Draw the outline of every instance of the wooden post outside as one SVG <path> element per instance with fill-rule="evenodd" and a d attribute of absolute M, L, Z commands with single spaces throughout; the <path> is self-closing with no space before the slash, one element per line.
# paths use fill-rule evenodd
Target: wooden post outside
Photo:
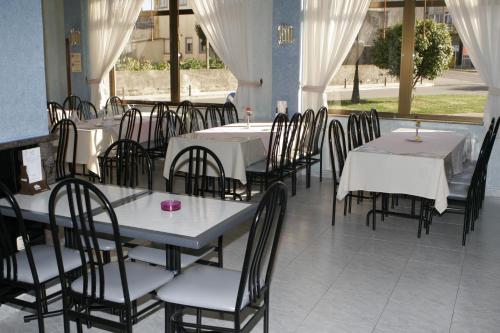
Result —
<path fill-rule="evenodd" d="M 178 58 L 179 50 L 179 37 L 178 35 L 179 17 L 178 0 L 169 0 L 169 9 L 170 17 L 169 21 L 170 29 L 170 75 L 171 97 L 171 101 L 175 103 L 180 103 L 180 77 L 179 56 Z"/>
<path fill-rule="evenodd" d="M 115 69 L 114 67 L 110 70 L 109 75 L 109 80 L 110 92 L 110 96 L 116 96 L 116 90 L 115 73 Z"/>
<path fill-rule="evenodd" d="M 408 115 L 410 114 L 411 108 L 413 88 L 413 57 L 415 45 L 415 0 L 404 0 L 403 19 L 403 34 L 401 50 L 400 77 L 399 104 L 399 114 Z"/>
<path fill-rule="evenodd" d="M 71 76 L 71 52 L 70 48 L 69 39 L 67 38 L 65 39 L 66 57 L 66 64 L 67 84 L 67 92 L 68 96 L 72 95 Z"/>

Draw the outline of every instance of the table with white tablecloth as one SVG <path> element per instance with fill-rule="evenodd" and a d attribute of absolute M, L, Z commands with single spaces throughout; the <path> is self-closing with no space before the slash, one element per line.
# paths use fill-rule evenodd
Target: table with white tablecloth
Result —
<path fill-rule="evenodd" d="M 224 169 L 226 177 L 238 180 L 243 184 L 246 184 L 246 166 L 267 158 L 266 149 L 260 138 L 249 138 L 244 135 L 238 135 L 218 137 L 217 135 L 211 137 L 197 132 L 183 135 L 171 138 L 168 145 L 165 160 L 164 171 L 163 176 L 168 179 L 172 161 L 181 150 L 190 146 L 197 145 L 205 147 L 211 150 L 220 160 Z M 207 174 L 215 176 L 215 172 L 209 169 Z M 179 171 L 186 171 L 182 167 Z"/>
<path fill-rule="evenodd" d="M 441 213 L 447 208 L 447 197 L 449 193 L 447 178 L 462 171 L 462 165 L 467 156 L 466 136 L 456 132 L 420 132 L 421 141 L 415 141 L 415 131 L 407 132 L 401 130 L 386 134 L 360 147 L 349 152 L 343 169 L 337 194 L 337 198 L 341 200 L 351 191 L 366 191 L 380 193 L 391 193 L 406 194 L 434 200 L 437 211 Z"/>
<path fill-rule="evenodd" d="M 250 139 L 257 138 L 261 140 L 267 152 L 272 127 L 272 123 L 250 123 L 248 127 L 246 123 L 235 123 L 227 125 L 203 130 L 196 132 L 199 138 L 214 139 L 218 139 L 223 140 L 227 138 L 233 138 L 237 137 Z"/>

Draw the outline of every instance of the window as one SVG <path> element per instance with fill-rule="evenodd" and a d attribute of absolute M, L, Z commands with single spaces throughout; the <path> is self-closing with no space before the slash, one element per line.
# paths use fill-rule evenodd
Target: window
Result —
<path fill-rule="evenodd" d="M 168 10 L 169 6 L 169 0 L 159 0 L 158 7 L 158 9 L 164 10 Z"/>
<path fill-rule="evenodd" d="M 187 0 L 180 0 L 178 1 L 179 5 L 180 6 L 187 6 Z"/>
<path fill-rule="evenodd" d="M 185 40 L 185 53 L 188 54 L 192 54 L 193 52 L 193 38 L 191 37 L 186 37 Z"/>
<path fill-rule="evenodd" d="M 403 116 L 455 120 L 480 121 L 487 96 L 487 86 L 481 79 L 470 60 L 467 49 L 463 46 L 445 2 L 438 0 L 430 2 L 418 1 L 410 1 L 372 0 L 371 5 L 359 34 L 340 70 L 330 83 L 326 91 L 330 108 L 337 112 L 356 110 L 365 111 L 375 107 L 379 112 L 391 112 Z M 436 56 L 424 47 L 439 31 L 444 38 L 438 38 L 440 44 L 435 48 L 440 50 L 448 49 L 446 59 L 442 58 L 441 65 L 438 71 L 427 71 L 429 73 L 439 72 L 439 75 L 416 75 L 412 68 L 417 68 L 421 72 L 425 72 L 424 67 L 429 65 Z M 387 46 L 384 53 L 386 66 L 377 59 L 377 54 L 381 54 L 376 42 L 381 39 Z M 411 58 L 400 58 L 405 46 L 415 45 L 413 62 Z M 399 43 L 384 42 L 390 33 L 394 34 L 399 24 Z M 415 13 L 415 23 L 411 20 L 403 20 L 403 13 Z"/>

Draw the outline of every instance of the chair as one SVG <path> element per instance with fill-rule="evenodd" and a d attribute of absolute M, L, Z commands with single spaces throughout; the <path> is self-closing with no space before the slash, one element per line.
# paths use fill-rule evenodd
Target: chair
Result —
<path fill-rule="evenodd" d="M 184 193 L 191 196 L 198 196 L 205 197 L 208 192 L 207 187 L 209 179 L 208 169 L 214 170 L 217 181 L 213 186 L 212 196 L 216 196 L 223 200 L 225 199 L 225 175 L 223 167 L 218 157 L 210 149 L 200 146 L 190 146 L 180 151 L 173 159 L 170 167 L 167 185 L 167 192 L 174 193 L 174 177 L 180 167 L 186 166 L 185 174 Z M 165 266 L 167 261 L 165 248 L 161 249 L 142 246 L 138 246 L 129 250 L 128 254 L 129 258 L 161 266 Z M 218 266 L 222 268 L 223 262 L 223 237 L 219 236 L 217 247 L 206 248 L 196 253 L 181 253 L 181 270 L 196 262 L 210 264 L 214 263 L 200 259 L 207 255 L 215 249 L 218 253 Z"/>
<path fill-rule="evenodd" d="M 76 170 L 76 154 L 77 148 L 78 134 L 75 123 L 68 119 L 63 119 L 55 123 L 50 132 L 58 135 L 58 142 L 55 160 L 56 181 L 66 178 L 75 176 Z M 67 169 L 68 153 L 69 155 L 69 166 Z"/>
<path fill-rule="evenodd" d="M 335 119 L 330 122 L 328 130 L 329 147 L 334 189 L 333 192 L 333 204 L 332 221 L 332 225 L 335 225 L 336 207 L 336 201 L 337 191 L 340 180 L 347 155 L 346 143 L 344 130 L 341 123 Z M 346 196 L 345 202 L 345 206 L 347 204 L 348 198 Z"/>
<path fill-rule="evenodd" d="M 310 187 L 311 168 L 313 164 L 319 163 L 320 169 L 320 182 L 322 182 L 322 175 L 323 147 L 327 121 L 328 111 L 326 107 L 321 107 L 315 116 L 314 123 L 314 129 L 313 136 L 309 139 L 313 139 L 310 142 L 310 147 L 308 150 L 308 154 L 306 157 L 306 163 L 307 161 L 306 169 L 307 171 L 306 186 Z"/>
<path fill-rule="evenodd" d="M 112 116 L 120 115 L 124 113 L 125 111 L 125 105 L 121 99 L 117 96 L 110 96 L 106 102 L 105 107 L 105 111 L 108 116 L 111 113 Z"/>
<path fill-rule="evenodd" d="M 165 156 L 165 113 L 169 112 L 169 108 L 167 104 L 159 102 L 155 104 L 150 114 L 149 129 L 148 134 L 147 151 L 151 159 L 155 160 L 156 159 L 161 158 Z"/>
<path fill-rule="evenodd" d="M 206 108 L 205 113 L 205 128 L 210 128 L 219 127 L 224 125 L 224 121 L 222 116 L 218 107 L 214 105 L 211 105 Z"/>
<path fill-rule="evenodd" d="M 192 133 L 201 130 L 205 128 L 205 120 L 203 115 L 199 109 L 195 108 L 190 108 L 184 113 L 183 114 L 182 119 L 182 123 L 184 127 L 183 133 Z"/>
<path fill-rule="evenodd" d="M 63 119 L 67 118 L 66 113 L 64 110 L 63 106 L 62 106 L 56 102 L 49 102 L 48 101 L 47 106 L 49 121 L 49 126 L 51 126 L 60 120 Z"/>
<path fill-rule="evenodd" d="M 70 95 L 64 100 L 63 105 L 64 110 L 68 112 L 70 115 L 72 112 L 76 112 L 79 108 L 80 102 L 81 104 L 81 100 L 78 96 L 72 95 Z"/>
<path fill-rule="evenodd" d="M 78 116 L 80 120 L 85 120 L 94 119 L 98 118 L 98 114 L 96 109 L 94 105 L 91 102 L 87 101 L 81 101 L 78 107 Z"/>
<path fill-rule="evenodd" d="M 165 126 L 165 152 L 167 151 L 169 142 L 171 137 L 174 137 L 183 134 L 184 126 L 183 126 L 181 118 L 173 111 L 169 111 L 164 114 L 165 122 L 164 120 Z"/>
<path fill-rule="evenodd" d="M 278 114 L 274 119 L 271 131 L 266 159 L 260 161 L 250 165 L 246 168 L 247 182 L 247 201 L 251 200 L 251 194 L 252 184 L 255 178 L 259 177 L 264 179 L 263 182 L 266 190 L 271 181 L 278 179 L 281 177 L 282 168 L 284 155 L 286 144 L 287 116 L 284 114 Z"/>
<path fill-rule="evenodd" d="M 198 332 L 208 330 L 212 332 L 249 332 L 263 317 L 264 333 L 269 332 L 269 300 L 270 288 L 275 260 L 286 209 L 287 199 L 287 193 L 286 186 L 281 182 L 277 182 L 270 187 L 263 196 L 259 204 L 250 229 L 244 260 L 241 272 L 214 267 L 197 265 L 188 269 L 171 282 L 158 290 L 157 294 L 159 298 L 165 302 L 165 332 L 174 332 L 179 328 L 185 332 L 187 328 L 194 329 Z M 215 327 L 211 325 L 203 324 L 202 319 L 203 312 L 213 311 L 231 314 L 234 322 L 234 328 Z M 196 310 L 196 322 L 184 322 L 184 313 L 191 308 Z M 252 309 L 249 319 L 244 323 L 243 310 Z"/>
<path fill-rule="evenodd" d="M 309 151 L 311 144 L 309 143 L 313 140 L 314 132 L 314 120 L 315 116 L 314 114 L 314 110 L 308 108 L 303 114 L 302 118 L 301 127 L 301 134 L 299 142 L 298 153 L 299 154 L 297 162 L 298 168 L 302 169 L 307 166 L 307 156 L 309 155 Z"/>
<path fill-rule="evenodd" d="M 183 119 L 185 113 L 189 111 L 189 110 L 193 108 L 193 104 L 188 100 L 183 100 L 185 101 L 180 102 L 176 110 L 176 114 L 182 119 Z"/>
<path fill-rule="evenodd" d="M 137 300 L 152 293 L 161 286 L 173 279 L 173 273 L 164 269 L 140 263 L 125 261 L 121 243 L 120 230 L 116 216 L 110 202 L 98 188 L 85 180 L 71 178 L 58 183 L 52 191 L 49 201 L 49 217 L 62 288 L 64 331 L 69 333 L 71 320 L 76 322 L 78 332 L 82 332 L 82 324 L 86 323 L 89 327 L 98 324 L 100 328 L 105 328 L 109 330 L 132 332 L 132 324 L 141 320 L 160 306 L 159 301 L 145 306 L 140 311 L 136 311 Z M 64 274 L 63 267 L 66 261 L 63 255 L 63 248 L 59 236 L 56 214 L 56 204 L 61 205 L 68 205 L 70 212 L 71 224 L 74 235 L 74 243 L 80 259 L 78 264 L 84 267 L 78 277 L 71 279 Z M 112 229 L 112 234 L 116 249 L 117 261 L 105 264 L 100 249 L 96 232 L 98 227 L 94 217 L 99 214 L 106 216 Z M 106 317 L 95 315 L 99 311 L 106 311 Z M 116 315 L 117 320 L 112 320 L 111 315 Z M 101 207 L 97 211 L 94 207 Z"/>
<path fill-rule="evenodd" d="M 374 138 L 378 138 L 381 136 L 380 123 L 378 113 L 376 109 L 372 108 L 370 112 L 370 115 L 372 126 L 374 137 Z"/>
<path fill-rule="evenodd" d="M 60 315 L 61 311 L 48 311 L 47 302 L 60 295 L 60 290 L 49 295 L 46 294 L 46 286 L 56 280 L 59 276 L 57 262 L 54 256 L 54 248 L 44 244 L 36 245 L 28 235 L 21 211 L 13 194 L 6 185 L 0 182 L 0 196 L 6 200 L 13 211 L 14 217 L 12 218 L 5 216 L 0 209 L 0 263 L 0 282 L 2 289 L 1 302 L 14 304 L 23 308 L 29 308 L 35 310 L 35 314 L 24 317 L 25 322 L 33 320 L 38 320 L 38 331 L 41 333 L 45 332 L 44 323 L 44 318 Z M 78 252 L 68 248 L 63 248 L 60 253 L 64 258 L 64 265 L 61 270 L 63 275 L 80 268 L 80 257 Z M 17 298 L 20 294 L 31 293 L 36 297 L 33 302 Z M 20 235 L 24 246 L 24 250 L 16 250 L 16 237 Z"/>
<path fill-rule="evenodd" d="M 222 111 L 222 116 L 224 125 L 236 123 L 240 122 L 239 121 L 238 114 L 237 110 L 235 106 L 231 101 L 227 101 L 223 106 Z"/>
<path fill-rule="evenodd" d="M 363 145 L 363 140 L 361 132 L 361 125 L 360 116 L 354 113 L 351 113 L 348 118 L 347 130 L 348 142 L 348 149 L 349 151 Z"/>
<path fill-rule="evenodd" d="M 360 121 L 362 136 L 364 143 L 371 142 L 374 138 L 374 134 L 371 115 L 365 112 L 362 112 L 359 117 Z"/>
<path fill-rule="evenodd" d="M 135 108 L 126 111 L 123 115 L 120 123 L 119 134 L 119 139 L 125 139 L 134 140 L 140 143 L 142 123 L 142 115 L 140 111 Z"/>
<path fill-rule="evenodd" d="M 301 132 L 302 114 L 296 112 L 292 117 L 287 127 L 286 138 L 286 142 L 285 155 L 283 160 L 282 173 L 282 177 L 290 175 L 292 179 L 292 196 L 296 195 L 296 187 L 297 163 L 299 147 Z"/>

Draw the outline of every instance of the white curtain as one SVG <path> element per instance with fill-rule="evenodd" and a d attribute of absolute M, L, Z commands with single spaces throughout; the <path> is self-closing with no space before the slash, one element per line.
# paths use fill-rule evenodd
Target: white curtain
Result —
<path fill-rule="evenodd" d="M 271 64 L 272 52 L 271 48 L 272 28 L 272 1 L 266 0 L 193 0 L 191 4 L 197 21 L 217 54 L 238 80 L 235 103 L 240 114 L 244 107 L 249 106 L 254 110 L 254 119 L 261 119 L 268 118 L 272 115 L 269 109 L 270 105 L 272 78 L 271 74 L 272 70 Z M 263 78 L 263 85 L 259 82 Z"/>
<path fill-rule="evenodd" d="M 329 82 L 338 71 L 349 51 L 361 27 L 369 7 L 370 0 L 304 0 L 303 11 L 302 74 L 302 112 L 311 107 L 316 111 L 322 106 L 327 106 L 327 98 L 325 91 Z"/>
<path fill-rule="evenodd" d="M 141 10 L 142 1 L 136 0 L 88 0 L 88 30 L 89 66 L 87 79 L 90 86 L 90 95 L 91 101 L 99 110 L 103 107 L 108 96 L 107 79 L 107 75 L 114 65 L 127 43 L 133 30 L 136 21 Z"/>
<path fill-rule="evenodd" d="M 488 100 L 484 109 L 484 125 L 488 126 L 492 117 L 500 117 L 500 0 L 446 0 L 447 6 L 451 13 L 453 22 L 457 30 L 464 45 L 467 49 L 474 65 L 479 72 L 482 79 L 486 82 L 489 87 L 489 91 Z"/>

